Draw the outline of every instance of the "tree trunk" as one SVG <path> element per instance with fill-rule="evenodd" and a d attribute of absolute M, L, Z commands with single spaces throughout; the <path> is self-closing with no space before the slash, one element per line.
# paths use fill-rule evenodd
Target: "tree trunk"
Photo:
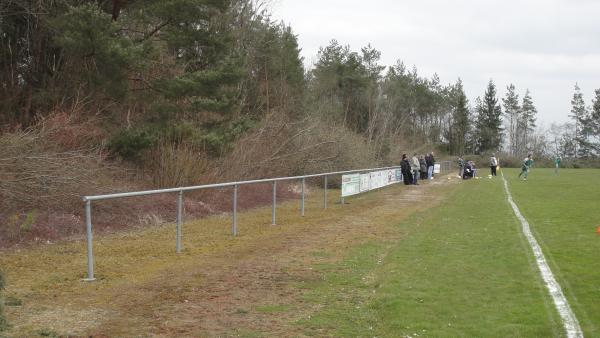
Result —
<path fill-rule="evenodd" d="M 33 121 L 34 115 L 34 109 L 32 105 L 34 89 L 35 84 L 42 82 L 39 78 L 38 70 L 42 61 L 43 48 L 42 26 L 39 13 L 43 13 L 42 0 L 39 0 L 37 4 L 37 13 L 31 13 L 31 15 L 35 15 L 34 32 L 32 32 L 31 45 L 32 43 L 32 59 L 28 69 L 26 90 L 25 91 L 25 98 L 22 115 L 22 122 L 24 126 L 28 126 Z"/>
<path fill-rule="evenodd" d="M 120 14 L 120 12 L 122 5 L 122 0 L 113 0 L 112 15 L 112 20 L 116 22 Z"/>

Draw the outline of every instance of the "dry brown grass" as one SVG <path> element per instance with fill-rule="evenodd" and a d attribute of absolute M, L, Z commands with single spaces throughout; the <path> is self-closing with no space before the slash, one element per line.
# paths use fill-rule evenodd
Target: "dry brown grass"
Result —
<path fill-rule="evenodd" d="M 447 181 L 440 180 L 420 187 L 393 186 L 381 191 L 354 197 L 349 205 L 336 204 L 339 192 L 330 191 L 330 209 L 323 212 L 321 192 L 315 189 L 308 197 L 306 217 L 300 217 L 296 201 L 282 204 L 278 210 L 278 226 L 270 226 L 270 208 L 255 209 L 239 215 L 239 238 L 230 237 L 231 217 L 226 215 L 186 223 L 183 230 L 184 253 L 176 255 L 174 245 L 174 227 L 170 225 L 96 237 L 95 248 L 97 281 L 88 285 L 79 280 L 85 273 L 85 247 L 83 241 L 54 245 L 45 245 L 25 251 L 4 252 L 0 257 L 0 265 L 6 267 L 9 281 L 9 295 L 23 300 L 23 306 L 10 308 L 7 314 L 15 326 L 9 333 L 16 336 L 27 336 L 41 329 L 51 330 L 61 334 L 111 336 L 159 336 L 164 337 L 261 335 L 285 337 L 302 335 L 302 328 L 294 323 L 316 311 L 313 304 L 303 301 L 304 285 L 323 277 L 311 267 L 315 264 L 333 262 L 343 257 L 354 246 L 369 240 L 384 241 L 402 237 L 402 231 L 394 227 L 400 220 L 415 212 L 434 205 L 430 203 L 411 203 L 417 198 L 423 201 L 440 200 Z"/>

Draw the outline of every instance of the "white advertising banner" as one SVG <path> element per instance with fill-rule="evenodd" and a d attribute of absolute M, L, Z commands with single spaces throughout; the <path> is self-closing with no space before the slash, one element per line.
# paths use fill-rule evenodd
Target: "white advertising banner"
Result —
<path fill-rule="evenodd" d="M 377 170 L 376 172 L 371 172 L 370 175 L 370 189 L 377 189 L 381 187 L 380 184 L 379 178 Z"/>
<path fill-rule="evenodd" d="M 360 188 L 360 174 L 351 174 L 349 175 L 343 175 L 342 178 L 342 196 L 349 196 L 361 193 Z"/>
<path fill-rule="evenodd" d="M 370 184 L 370 174 L 360 174 L 360 192 L 364 192 L 369 190 L 371 189 Z"/>
<path fill-rule="evenodd" d="M 383 170 L 362 174 L 342 175 L 342 197 L 354 195 L 364 192 L 381 188 L 402 181 L 401 169 L 391 169 L 387 170 Z"/>
<path fill-rule="evenodd" d="M 439 174 L 441 171 L 441 165 L 439 164 L 434 164 L 434 173 Z"/>

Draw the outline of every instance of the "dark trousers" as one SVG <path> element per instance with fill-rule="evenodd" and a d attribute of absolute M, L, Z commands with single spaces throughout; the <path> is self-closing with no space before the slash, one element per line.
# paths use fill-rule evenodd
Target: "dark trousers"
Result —
<path fill-rule="evenodd" d="M 491 170 L 491 175 L 493 176 L 497 176 L 496 174 L 497 166 L 490 166 Z"/>
<path fill-rule="evenodd" d="M 405 185 L 413 184 L 412 183 L 412 174 L 410 170 L 403 170 L 402 173 L 403 177 L 403 181 Z"/>
<path fill-rule="evenodd" d="M 419 170 L 413 170 L 413 180 L 412 184 L 417 185 L 418 183 L 419 174 Z"/>

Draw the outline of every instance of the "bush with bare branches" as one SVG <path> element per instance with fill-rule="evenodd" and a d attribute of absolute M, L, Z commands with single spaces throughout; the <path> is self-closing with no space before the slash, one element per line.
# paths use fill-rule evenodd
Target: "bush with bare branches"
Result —
<path fill-rule="evenodd" d="M 206 181 L 206 173 L 210 164 L 208 157 L 204 153 L 193 150 L 194 148 L 184 143 L 172 143 L 163 141 L 160 145 L 149 151 L 144 161 L 144 169 L 149 172 L 152 179 L 153 186 L 159 188 L 175 187 L 199 184 Z"/>
<path fill-rule="evenodd" d="M 245 135 L 237 141 L 234 149 L 223 161 L 219 166 L 221 170 L 221 177 L 231 180 L 236 179 L 298 174 L 343 169 L 366 167 L 379 164 L 371 145 L 361 136 L 341 126 L 325 123 L 317 118 L 306 118 L 302 120 L 293 120 L 282 114 L 272 114 L 265 117 L 258 127 Z"/>
<path fill-rule="evenodd" d="M 75 125 L 64 115 L 59 114 L 57 119 L 42 120 L 36 126 L 25 131 L 19 131 L 0 135 L 0 197 L 2 201 L 0 211 L 13 210 L 30 210 L 41 206 L 60 209 L 71 206 L 78 201 L 84 189 L 88 191 L 94 190 L 95 186 L 94 182 L 99 182 L 102 165 L 103 155 L 99 147 L 92 146 L 93 131 L 86 134 L 84 125 Z"/>

